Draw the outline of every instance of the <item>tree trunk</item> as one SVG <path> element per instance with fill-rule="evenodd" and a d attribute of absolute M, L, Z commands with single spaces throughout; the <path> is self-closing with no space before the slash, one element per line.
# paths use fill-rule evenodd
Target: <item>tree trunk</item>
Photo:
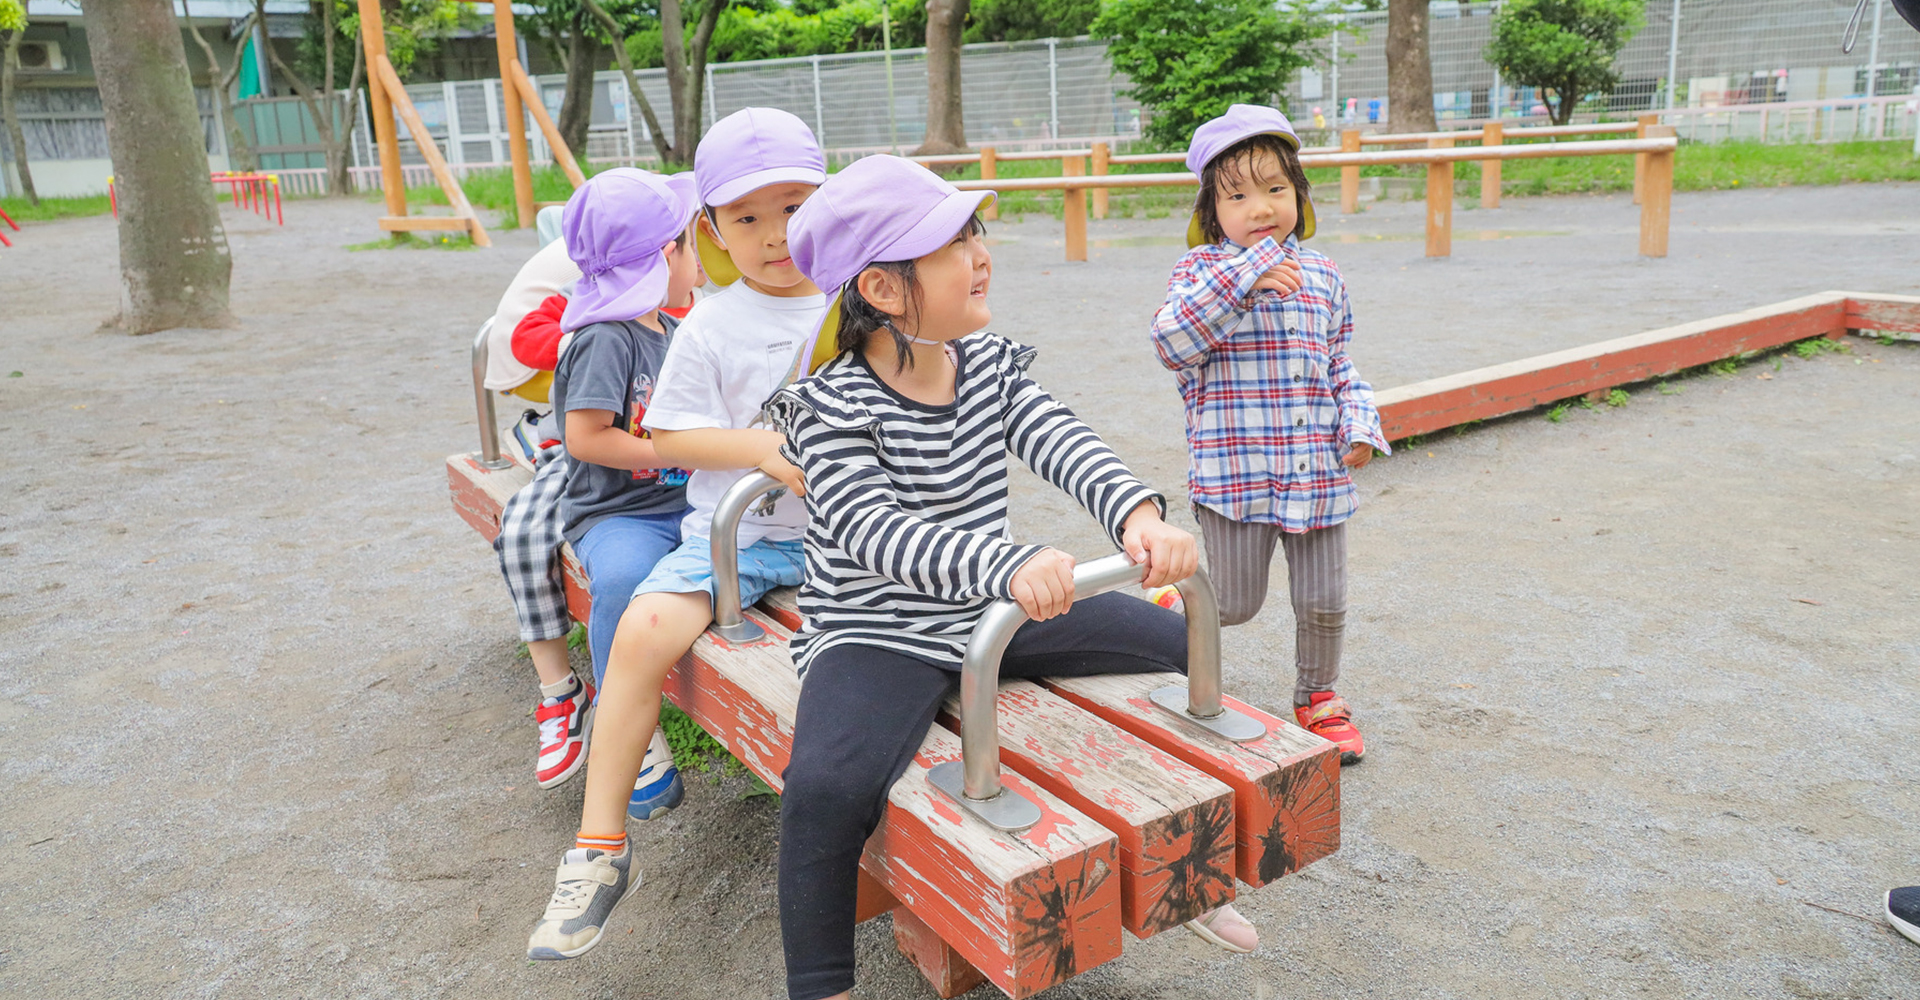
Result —
<path fill-rule="evenodd" d="M 227 140 L 229 169 L 242 172 L 255 172 L 258 168 L 258 162 L 243 130 L 239 127 L 231 91 L 244 60 L 237 53 L 232 66 L 223 71 L 215 52 L 194 23 L 187 0 L 182 0 L 182 16 L 190 33 L 201 50 L 209 68 L 209 85 L 213 89 Z M 249 15 L 239 29 L 238 36 L 244 38 L 252 31 L 253 15 Z"/>
<path fill-rule="evenodd" d="M 31 205 L 38 205 L 39 201 L 30 170 L 23 131 L 17 114 L 16 101 L 15 75 L 18 64 L 18 50 L 24 35 L 24 30 L 11 32 L 0 60 L 0 111 L 4 116 L 10 147 L 23 194 Z"/>
<path fill-rule="evenodd" d="M 1388 66 L 1389 132 L 1419 132 L 1436 130 L 1437 125 L 1434 113 L 1432 76 L 1429 52 L 1429 0 L 1389 0 L 1388 33 L 1385 45 L 1385 55 Z"/>
<path fill-rule="evenodd" d="M 674 129 L 672 149 L 674 163 L 691 164 L 702 132 L 703 104 L 705 98 L 705 73 L 708 49 L 719 15 L 728 0 L 706 0 L 691 43 L 685 40 L 685 27 L 681 0 L 659 0 L 663 35 L 663 56 L 673 113 Z"/>
<path fill-rule="evenodd" d="M 321 137 L 328 171 L 327 195 L 336 197 L 350 195 L 349 152 L 352 130 L 352 117 L 344 112 L 333 83 L 336 71 L 333 7 L 329 4 L 323 6 L 323 54 L 324 88 L 318 92 L 283 61 L 272 45 L 265 45 L 271 64 L 289 83 L 301 99 Z M 347 89 L 349 94 L 359 85 L 364 66 L 364 50 L 357 30 L 354 41 L 355 57 Z M 256 18 L 265 23 L 264 0 L 255 0 Z"/>
<path fill-rule="evenodd" d="M 655 112 L 638 81 L 626 43 L 626 39 L 617 22 L 594 0 L 582 0 L 583 6 L 602 26 L 612 40 L 616 58 L 634 106 L 638 108 L 649 131 L 652 141 L 664 167 L 669 163 L 671 149 Z"/>
<path fill-rule="evenodd" d="M 235 322 L 229 310 L 230 253 L 215 202 L 201 122 L 186 63 L 185 50 L 170 0 L 126 0 L 112 5 L 89 3 L 83 9 L 101 99 L 119 203 L 118 233 L 122 278 L 121 327 L 136 335 L 185 326 L 228 326 Z"/>
<path fill-rule="evenodd" d="M 557 130 L 577 159 L 584 162 L 587 156 L 587 141 L 593 102 L 592 86 L 594 70 L 599 58 L 599 46 L 590 34 L 587 11 L 582 7 L 575 10 L 570 25 L 565 92 L 555 123 Z"/>
<path fill-rule="evenodd" d="M 924 143 L 912 152 L 916 155 L 933 155 L 963 152 L 968 149 L 963 116 L 961 62 L 962 35 L 971 0 L 928 0 L 926 38 L 928 82 L 928 123 Z"/>

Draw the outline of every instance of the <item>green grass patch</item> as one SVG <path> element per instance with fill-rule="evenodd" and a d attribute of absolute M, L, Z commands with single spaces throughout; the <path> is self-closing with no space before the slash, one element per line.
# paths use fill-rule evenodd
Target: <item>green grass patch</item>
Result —
<path fill-rule="evenodd" d="M 107 214 L 111 211 L 111 202 L 107 195 L 71 197 L 49 197 L 41 198 L 38 205 L 29 204 L 26 199 L 14 197 L 0 198 L 0 209 L 16 221 L 49 221 L 66 218 L 86 217 Z"/>
<path fill-rule="evenodd" d="M 353 251 L 408 249 L 422 249 L 466 251 L 475 249 L 470 236 L 465 233 L 442 233 L 427 237 L 418 236 L 407 231 L 361 243 L 347 245 L 346 250 Z"/>
<path fill-rule="evenodd" d="M 517 219 L 512 174 L 507 167 L 469 173 L 462 180 L 462 189 L 470 203 L 477 209 L 487 209 L 501 212 L 501 217 L 488 228 L 517 228 Z M 556 166 L 549 165 L 532 171 L 534 198 L 535 202 L 564 202 L 571 195 L 573 188 L 565 173 Z M 448 205 L 447 197 L 437 184 L 408 187 L 406 194 L 410 204 Z M 581 170 L 590 177 L 606 167 L 582 163 Z M 369 200 L 378 200 L 380 196 L 375 190 Z"/>

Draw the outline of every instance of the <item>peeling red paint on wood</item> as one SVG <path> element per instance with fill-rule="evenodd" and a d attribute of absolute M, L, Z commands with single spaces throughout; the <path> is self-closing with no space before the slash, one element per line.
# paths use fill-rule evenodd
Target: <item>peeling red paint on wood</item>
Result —
<path fill-rule="evenodd" d="M 1268 735 L 1252 742 L 1234 743 L 1181 720 L 1149 701 L 1148 694 L 1157 687 L 1185 683 L 1179 675 L 1165 673 L 1077 678 L 1048 678 L 1042 682 L 1057 695 L 1225 783 L 1233 792 L 1234 871 L 1240 881 L 1259 887 L 1339 850 L 1339 765 L 1337 748 L 1287 721 L 1228 697 L 1223 703 L 1267 725 Z"/>
<path fill-rule="evenodd" d="M 934 988 L 936 995 L 946 1000 L 969 991 L 986 981 L 984 975 L 907 909 L 903 908 L 896 912 L 894 920 L 894 934 L 897 949 L 916 967 Z"/>
<path fill-rule="evenodd" d="M 1231 788 L 1119 727 L 1109 724 L 1032 682 L 1012 681 L 1001 684 L 997 711 L 1003 765 L 1096 819 L 1119 836 L 1121 914 L 1125 929 L 1142 938 L 1179 925 L 1233 898 L 1234 840 Z M 940 721 L 950 729 L 957 729 L 958 702 L 948 701 Z"/>

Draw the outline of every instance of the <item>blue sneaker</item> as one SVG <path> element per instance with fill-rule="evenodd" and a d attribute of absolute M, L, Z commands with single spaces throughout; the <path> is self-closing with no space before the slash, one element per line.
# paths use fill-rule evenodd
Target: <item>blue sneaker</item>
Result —
<path fill-rule="evenodd" d="M 680 804 L 684 796 L 684 786 L 662 729 L 655 729 L 629 800 L 628 815 L 636 819 L 649 820 L 662 816 Z"/>

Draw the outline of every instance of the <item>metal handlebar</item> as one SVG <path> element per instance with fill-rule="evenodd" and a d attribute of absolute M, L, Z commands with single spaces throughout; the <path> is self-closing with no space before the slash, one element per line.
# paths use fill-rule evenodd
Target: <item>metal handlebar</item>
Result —
<path fill-rule="evenodd" d="M 482 467 L 490 469 L 508 468 L 512 463 L 502 456 L 493 395 L 484 385 L 488 362 L 488 339 L 494 319 L 490 318 L 479 327 L 471 352 L 473 383 L 481 447 L 480 454 Z"/>
<path fill-rule="evenodd" d="M 761 496 L 784 485 L 765 472 L 753 471 L 740 479 L 724 493 L 716 507 L 710 531 L 711 551 L 714 585 L 714 610 L 712 631 L 730 642 L 750 642 L 764 637 L 765 630 L 743 616 L 739 592 L 737 531 L 740 521 L 748 507 Z"/>
<path fill-rule="evenodd" d="M 1042 817 L 1038 804 L 1005 787 L 1000 781 L 997 700 L 1001 659 L 1015 632 L 1029 619 L 1016 601 L 1002 600 L 990 605 L 977 622 L 963 660 L 960 689 L 963 760 L 939 764 L 929 772 L 929 780 L 963 807 L 997 829 L 1014 832 L 1028 828 Z M 1193 575 L 1175 585 L 1182 595 L 1187 623 L 1189 684 L 1158 688 L 1149 695 L 1156 705 L 1228 739 L 1243 742 L 1265 736 L 1265 724 L 1221 704 L 1221 665 L 1217 602 L 1206 572 L 1197 569 Z M 1123 552 L 1075 566 L 1074 575 L 1075 600 L 1138 584 L 1142 569 Z"/>

